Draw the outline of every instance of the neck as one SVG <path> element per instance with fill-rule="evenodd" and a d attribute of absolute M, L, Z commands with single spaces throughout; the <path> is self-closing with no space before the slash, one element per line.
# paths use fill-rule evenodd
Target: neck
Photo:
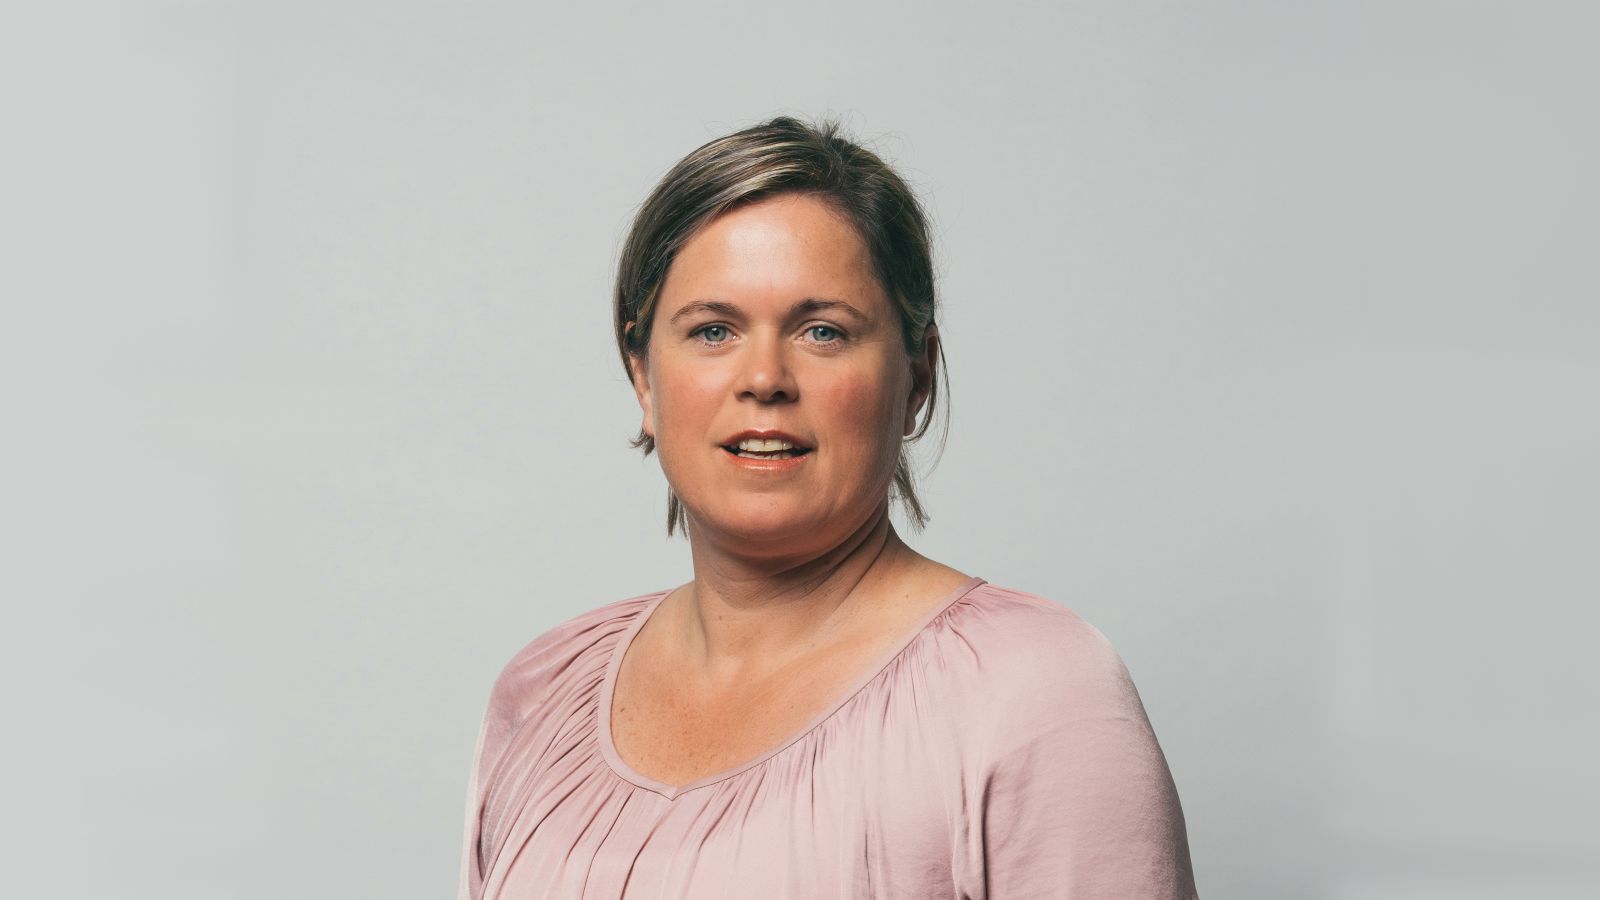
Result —
<path fill-rule="evenodd" d="M 715 680 L 733 680 L 798 656 L 845 632 L 894 574 L 918 555 L 899 539 L 891 524 L 886 502 L 858 528 L 837 545 L 810 558 L 781 560 L 741 558 L 690 534 L 695 579 L 675 593 L 680 602 L 672 626 L 687 663 Z"/>

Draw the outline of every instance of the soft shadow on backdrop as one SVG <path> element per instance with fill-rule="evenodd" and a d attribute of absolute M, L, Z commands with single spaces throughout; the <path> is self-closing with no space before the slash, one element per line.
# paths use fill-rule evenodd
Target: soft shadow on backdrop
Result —
<path fill-rule="evenodd" d="M 669 163 L 708 137 L 777 113 L 836 114 L 918 183 L 938 229 L 953 421 L 946 454 L 923 488 L 933 521 L 913 545 L 966 571 L 1070 605 L 1114 641 L 1138 683 L 1182 796 L 1202 896 L 1346 900 L 1593 896 L 1597 887 L 1595 573 L 1600 321 L 1595 304 L 1595 14 L 1579 4 L 1302 3 L 936 5 L 610 6 L 146 2 L 36 8 L 5 29 L 7 315 L 6 596 L 18 606 L 6 656 L 17 836 L 9 893 L 143 898 L 444 897 L 453 883 L 471 745 L 493 675 L 517 648 L 570 614 L 687 579 L 687 545 L 663 536 L 661 473 L 626 445 L 638 415 L 608 333 L 608 278 L 628 215 Z"/>

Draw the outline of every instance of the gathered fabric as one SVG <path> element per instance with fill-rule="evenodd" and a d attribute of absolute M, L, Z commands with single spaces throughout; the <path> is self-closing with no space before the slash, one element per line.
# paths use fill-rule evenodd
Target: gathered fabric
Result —
<path fill-rule="evenodd" d="M 677 787 L 634 772 L 616 753 L 610 730 L 611 701 L 623 654 L 668 590 L 610 603 L 570 619 L 533 640 L 508 662 L 490 692 L 469 778 L 458 900 L 804 900 L 1068 898 L 1072 900 L 1196 900 L 1181 803 L 1161 749 L 1124 662 L 1104 635 L 1066 606 L 974 577 L 959 587 L 809 724 L 753 760 Z"/>

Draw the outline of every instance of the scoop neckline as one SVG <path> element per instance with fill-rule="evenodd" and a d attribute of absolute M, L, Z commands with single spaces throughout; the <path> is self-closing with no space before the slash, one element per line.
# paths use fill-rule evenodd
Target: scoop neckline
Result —
<path fill-rule="evenodd" d="M 659 591 L 635 617 L 611 648 L 598 699 L 598 743 L 604 760 L 617 776 L 636 786 L 660 795 L 670 801 L 684 794 L 728 779 L 766 762 L 814 731 L 831 718 L 864 688 L 882 674 L 933 622 L 976 588 L 988 582 L 974 575 L 958 586 L 928 612 L 878 661 L 872 664 L 831 703 L 807 724 L 757 756 L 732 768 L 705 776 L 676 787 L 642 775 L 622 760 L 614 745 L 611 730 L 611 710 L 615 686 L 622 660 L 634 639 L 655 610 L 674 588 Z"/>

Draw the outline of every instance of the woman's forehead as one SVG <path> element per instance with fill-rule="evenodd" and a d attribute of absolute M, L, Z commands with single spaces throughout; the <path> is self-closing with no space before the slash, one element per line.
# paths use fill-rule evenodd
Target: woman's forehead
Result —
<path fill-rule="evenodd" d="M 786 304 L 800 297 L 839 297 L 866 308 L 872 306 L 882 293 L 874 274 L 870 254 L 854 227 L 827 202 L 805 195 L 783 195 L 740 207 L 707 223 L 678 251 L 663 283 L 662 302 L 673 307 L 711 297 L 744 305 L 774 301 Z"/>

